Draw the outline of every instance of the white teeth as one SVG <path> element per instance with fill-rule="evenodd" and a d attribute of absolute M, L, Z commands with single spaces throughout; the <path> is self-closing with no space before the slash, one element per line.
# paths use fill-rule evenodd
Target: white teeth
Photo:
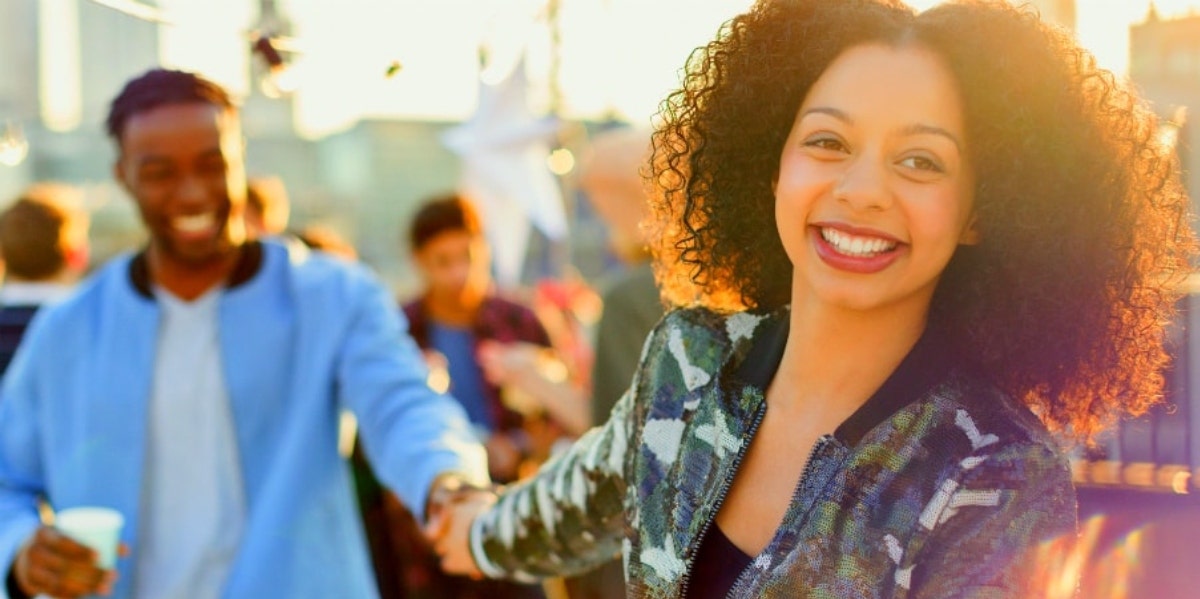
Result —
<path fill-rule="evenodd" d="M 822 238 L 832 246 L 839 253 L 851 256 L 860 257 L 870 256 L 893 250 L 897 246 L 896 242 L 879 238 L 854 236 L 835 229 L 822 227 L 820 231 Z"/>
<path fill-rule="evenodd" d="M 182 232 L 189 233 L 201 232 L 210 228 L 215 224 L 215 215 L 212 212 L 195 215 L 174 217 L 171 222 L 172 227 Z"/>

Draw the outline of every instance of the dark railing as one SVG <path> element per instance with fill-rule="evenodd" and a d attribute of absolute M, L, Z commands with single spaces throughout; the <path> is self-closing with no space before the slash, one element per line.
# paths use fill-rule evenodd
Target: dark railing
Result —
<path fill-rule="evenodd" d="M 1173 364 L 1165 374 L 1165 401 L 1141 417 L 1118 422 L 1112 430 L 1098 437 L 1097 447 L 1079 450 L 1073 465 L 1075 482 L 1081 488 L 1104 488 L 1172 494 L 1200 499 L 1200 365 L 1200 279 L 1188 280 L 1191 292 L 1182 300 L 1176 321 L 1169 331 L 1168 342 Z"/>

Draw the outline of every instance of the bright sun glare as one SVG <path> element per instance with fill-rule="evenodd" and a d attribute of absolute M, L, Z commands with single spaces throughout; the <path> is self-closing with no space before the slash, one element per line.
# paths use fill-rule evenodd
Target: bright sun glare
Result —
<path fill-rule="evenodd" d="M 505 38 L 504 32 L 525 32 L 529 45 L 528 67 L 533 101 L 545 103 L 551 66 L 548 28 L 527 25 L 547 0 L 440 0 L 436 2 L 379 2 L 375 0 L 285 0 L 279 3 L 293 22 L 294 34 L 305 51 L 296 58 L 301 87 L 296 106 L 301 131 L 312 137 L 345 127 L 364 116 L 448 119 L 463 119 L 474 109 L 478 84 L 479 41 Z M 559 82 L 567 115 L 591 117 L 614 114 L 638 121 L 650 117 L 660 99 L 677 84 L 679 71 L 690 51 L 709 40 L 722 22 L 747 8 L 753 0 L 560 0 Z M 257 0 L 157 0 L 177 24 L 162 29 L 161 54 L 165 65 L 201 71 L 239 93 L 248 89 L 245 35 L 255 19 Z M 1077 36 L 1105 67 L 1124 75 L 1128 62 L 1128 26 L 1145 18 L 1150 0 L 1077 0 Z M 1154 0 L 1162 16 L 1178 15 L 1200 7 L 1200 0 Z M 78 78 L 76 63 L 74 79 L 60 69 L 45 78 L 53 86 L 56 77 L 69 93 L 70 81 Z M 383 75 L 393 60 L 403 64 L 403 71 L 391 78 Z M 940 0 L 909 0 L 920 11 L 938 4 Z M 52 28 L 67 36 L 72 31 L 58 18 Z M 65 0 L 42 0 L 47 7 L 66 6 Z M 69 113 L 74 107 L 68 102 L 57 108 Z M 44 97 L 70 98 L 70 94 L 55 93 Z"/>

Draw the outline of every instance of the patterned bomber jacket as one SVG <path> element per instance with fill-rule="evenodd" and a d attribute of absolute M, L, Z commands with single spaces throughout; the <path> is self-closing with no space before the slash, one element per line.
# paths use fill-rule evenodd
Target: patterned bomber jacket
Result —
<path fill-rule="evenodd" d="M 1074 580 L 1064 580 L 1053 565 L 1076 536 L 1076 505 L 1067 460 L 1057 443 L 1027 408 L 962 373 L 933 333 L 926 332 L 886 382 L 856 413 L 814 446 L 791 503 L 774 537 L 733 585 L 728 597 L 901 598 L 989 597 L 1048 597 L 1074 589 Z M 623 552 L 629 597 L 685 598 L 693 558 L 713 520 L 766 409 L 764 394 L 782 356 L 788 328 L 787 309 L 771 314 L 737 313 L 729 316 L 692 308 L 670 312 L 649 336 L 633 384 L 609 417 L 531 479 L 508 488 L 494 508 L 474 521 L 470 536 L 474 560 L 488 576 L 527 580 L 582 571 Z"/>

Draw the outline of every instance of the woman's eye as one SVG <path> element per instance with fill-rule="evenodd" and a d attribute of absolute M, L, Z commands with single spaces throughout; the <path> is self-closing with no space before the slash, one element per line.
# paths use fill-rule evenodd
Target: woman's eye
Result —
<path fill-rule="evenodd" d="M 905 167 L 917 170 L 935 172 L 944 172 L 944 168 L 937 162 L 930 158 L 923 156 L 912 156 L 902 159 L 900 164 Z"/>
<path fill-rule="evenodd" d="M 830 137 L 817 137 L 804 142 L 804 146 L 825 150 L 841 152 L 846 149 L 843 143 L 836 138 Z"/>

